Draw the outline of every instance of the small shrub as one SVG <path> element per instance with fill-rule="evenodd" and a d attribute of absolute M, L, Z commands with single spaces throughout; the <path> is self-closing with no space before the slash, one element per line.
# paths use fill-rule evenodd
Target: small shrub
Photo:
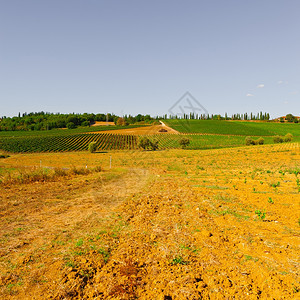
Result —
<path fill-rule="evenodd" d="M 54 168 L 54 176 L 57 177 L 67 176 L 67 174 L 66 170 L 65 170 L 61 168 Z"/>
<path fill-rule="evenodd" d="M 260 220 L 264 220 L 266 216 L 266 213 L 259 210 L 256 210 L 255 213 L 258 217 Z"/>
<path fill-rule="evenodd" d="M 264 139 L 260 137 L 256 142 L 258 145 L 263 145 L 264 143 Z"/>
<path fill-rule="evenodd" d="M 73 166 L 71 170 L 71 173 L 75 175 L 85 175 L 90 173 L 90 170 L 86 168 L 80 167 L 82 168 L 80 168 Z"/>
<path fill-rule="evenodd" d="M 150 144 L 150 142 L 149 138 L 145 137 L 141 137 L 139 140 L 138 145 L 139 147 L 145 150 L 149 148 Z"/>
<path fill-rule="evenodd" d="M 179 142 L 180 146 L 184 149 L 190 144 L 190 140 L 187 138 L 182 138 Z"/>
<path fill-rule="evenodd" d="M 102 170 L 101 166 L 96 166 L 94 169 L 95 172 L 101 172 Z"/>
<path fill-rule="evenodd" d="M 253 138 L 247 137 L 245 139 L 245 144 L 248 146 L 252 145 L 253 140 L 251 139 Z"/>
<path fill-rule="evenodd" d="M 158 148 L 158 140 L 156 140 L 156 139 L 152 141 L 148 138 L 147 137 L 143 137 L 141 138 L 140 139 L 138 145 L 141 148 L 145 150 L 149 149 L 153 151 L 157 150 Z"/>
<path fill-rule="evenodd" d="M 96 151 L 97 147 L 97 143 L 95 142 L 91 142 L 90 144 L 89 142 L 88 149 L 90 153 L 94 153 Z"/>
<path fill-rule="evenodd" d="M 273 138 L 274 143 L 283 143 L 283 138 L 280 136 L 278 135 Z"/>
<path fill-rule="evenodd" d="M 176 264 L 187 265 L 188 263 L 188 262 L 184 260 L 181 256 L 177 256 L 171 261 L 171 265 L 178 265 Z"/>
<path fill-rule="evenodd" d="M 150 148 L 153 152 L 154 151 L 158 149 L 158 140 L 154 139 L 156 140 L 150 141 Z"/>
<path fill-rule="evenodd" d="M 284 142 L 291 142 L 293 137 L 293 135 L 289 133 L 287 133 L 284 138 Z"/>
<path fill-rule="evenodd" d="M 264 143 L 264 139 L 260 137 L 259 139 L 255 140 L 250 137 L 246 137 L 245 142 L 245 143 L 247 146 L 254 145 L 263 145 Z"/>

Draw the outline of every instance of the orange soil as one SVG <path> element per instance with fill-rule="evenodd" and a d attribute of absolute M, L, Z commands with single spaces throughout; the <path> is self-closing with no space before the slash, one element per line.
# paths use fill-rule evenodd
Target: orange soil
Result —
<path fill-rule="evenodd" d="M 300 151 L 298 143 L 282 145 L 200 151 L 177 150 L 150 152 L 139 151 L 99 153 L 18 154 L 0 161 L 1 167 L 38 166 L 41 160 L 44 166 L 62 167 L 103 166 L 104 172 L 67 177 L 51 182 L 0 186 L 0 252 L 0 293 L 3 299 L 263 299 L 299 299 L 299 224 L 300 220 L 299 185 L 292 171 L 299 169 Z M 114 169 L 108 169 L 111 156 Z M 259 218 L 258 211 L 265 214 L 265 218 Z"/>
<path fill-rule="evenodd" d="M 97 121 L 92 125 L 90 126 L 105 126 L 110 125 L 111 126 L 115 126 L 115 123 L 113 122 L 103 122 Z"/>
<path fill-rule="evenodd" d="M 147 135 L 162 134 L 167 133 L 178 134 L 179 132 L 165 125 L 150 125 L 148 126 L 141 127 L 135 128 L 128 128 L 116 130 L 106 130 L 105 133 L 115 134 L 134 135 Z M 161 129 L 165 129 L 168 131 L 166 132 L 160 132 Z M 98 133 L 100 132 L 96 132 L 94 133 Z"/>

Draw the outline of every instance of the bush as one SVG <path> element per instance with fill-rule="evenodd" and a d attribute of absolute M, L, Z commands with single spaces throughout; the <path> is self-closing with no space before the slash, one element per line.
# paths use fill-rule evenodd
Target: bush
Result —
<path fill-rule="evenodd" d="M 75 124 L 72 122 L 68 122 L 70 123 L 66 123 L 68 124 L 66 125 L 68 129 L 72 129 L 76 128 Z"/>
<path fill-rule="evenodd" d="M 246 137 L 245 139 L 245 143 L 248 147 L 249 146 L 253 144 L 253 139 L 249 137 Z"/>
<path fill-rule="evenodd" d="M 150 142 L 149 138 L 145 137 L 143 137 L 139 139 L 139 141 L 138 146 L 143 149 L 144 149 L 144 150 L 149 148 L 150 144 Z"/>
<path fill-rule="evenodd" d="M 262 138 L 260 138 L 255 142 L 259 145 L 263 145 L 264 143 L 264 139 Z"/>
<path fill-rule="evenodd" d="M 187 147 L 190 143 L 190 140 L 187 138 L 182 138 L 179 142 L 179 143 L 183 149 Z"/>
<path fill-rule="evenodd" d="M 245 142 L 245 143 L 247 146 L 254 145 L 263 145 L 264 143 L 264 139 L 260 137 L 259 139 L 255 140 L 250 137 L 246 137 Z"/>
<path fill-rule="evenodd" d="M 278 135 L 273 138 L 274 143 L 282 143 L 283 142 L 283 138 L 280 136 Z"/>
<path fill-rule="evenodd" d="M 287 133 L 284 138 L 284 142 L 288 142 L 292 141 L 293 135 L 289 133 Z"/>
<path fill-rule="evenodd" d="M 158 140 L 154 139 L 156 140 L 150 141 L 150 148 L 153 152 L 154 151 L 158 149 Z"/>
<path fill-rule="evenodd" d="M 158 140 L 156 140 L 156 139 L 152 141 L 148 138 L 147 137 L 144 137 L 140 138 L 138 145 L 139 147 L 144 149 L 145 150 L 149 149 L 153 151 L 157 150 L 158 148 Z"/>
<path fill-rule="evenodd" d="M 88 121 L 83 121 L 81 124 L 81 126 L 85 127 L 90 126 L 90 122 Z"/>
<path fill-rule="evenodd" d="M 94 153 L 96 151 L 97 147 L 97 143 L 95 142 L 91 142 L 90 144 L 89 142 L 88 149 L 90 153 Z"/>

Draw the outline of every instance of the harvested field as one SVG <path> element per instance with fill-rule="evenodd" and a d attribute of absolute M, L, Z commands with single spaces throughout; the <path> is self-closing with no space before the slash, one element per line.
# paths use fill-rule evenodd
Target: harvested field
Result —
<path fill-rule="evenodd" d="M 106 122 L 102 121 L 104 122 L 98 121 L 95 122 L 95 123 L 90 126 L 116 126 L 114 122 L 108 122 L 104 121 Z"/>
<path fill-rule="evenodd" d="M 300 178 L 300 150 L 298 142 L 289 144 L 197 151 L 193 150 L 139 151 L 114 151 L 92 154 L 84 152 L 29 154 L 17 154 L 1 159 L 0 204 L 1 208 L 0 249 L 1 253 L 0 268 L 0 294 L 3 299 L 299 299 Z M 66 171 L 56 176 L 31 183 L 17 183 L 13 179 L 20 177 L 27 170 L 28 176 L 41 166 L 46 166 Z M 91 172 L 70 172 L 75 167 L 79 170 L 85 169 Z M 110 156 L 113 160 L 110 170 Z"/>
<path fill-rule="evenodd" d="M 111 131 L 107 130 L 106 133 L 116 134 L 133 135 L 146 135 L 163 134 L 165 133 L 178 134 L 178 131 L 177 131 L 170 127 L 165 125 L 148 125 L 150 126 L 146 126 L 134 128 L 114 130 Z M 160 131 L 163 129 L 168 130 L 166 131 Z"/>

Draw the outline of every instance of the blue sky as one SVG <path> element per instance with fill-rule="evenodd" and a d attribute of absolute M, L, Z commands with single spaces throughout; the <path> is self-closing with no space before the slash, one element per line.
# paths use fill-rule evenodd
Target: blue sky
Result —
<path fill-rule="evenodd" d="M 120 114 L 141 114 L 164 115 L 187 90 L 211 113 L 237 113 L 267 111 L 274 117 L 290 113 L 300 116 L 300 0 L 243 0 L 188 1 L 98 0 L 0 0 L 0 115 L 12 116 L 23 112 L 42 111 L 68 113 L 99 112 Z"/>

